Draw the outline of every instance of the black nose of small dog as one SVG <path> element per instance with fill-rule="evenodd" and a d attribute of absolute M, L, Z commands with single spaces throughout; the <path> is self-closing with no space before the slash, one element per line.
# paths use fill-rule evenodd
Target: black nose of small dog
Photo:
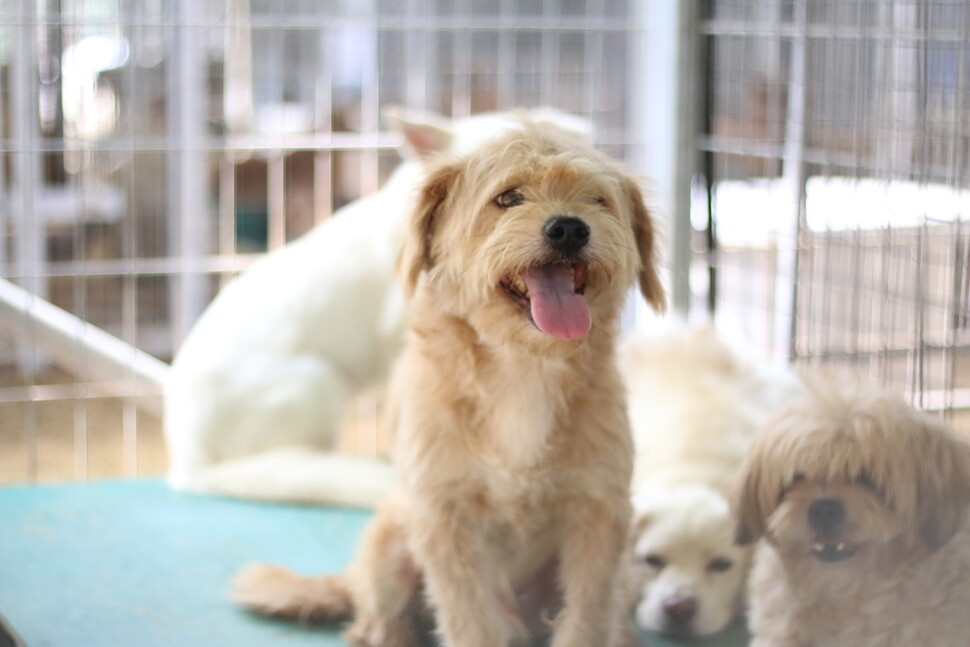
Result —
<path fill-rule="evenodd" d="M 668 618 L 673 622 L 680 625 L 686 624 L 692 620 L 697 611 L 697 601 L 692 597 L 678 595 L 674 595 L 667 598 L 663 601 L 663 609 Z"/>
<path fill-rule="evenodd" d="M 845 519 L 845 508 L 843 503 L 837 499 L 827 498 L 823 498 L 814 501 L 808 508 L 808 518 L 811 525 L 819 530 L 831 530 L 838 526 Z"/>
<path fill-rule="evenodd" d="M 557 216 L 548 220 L 545 224 L 543 230 L 544 235 L 549 244 L 556 250 L 565 253 L 574 253 L 588 243 L 590 236 L 590 230 L 587 224 L 577 217 Z"/>

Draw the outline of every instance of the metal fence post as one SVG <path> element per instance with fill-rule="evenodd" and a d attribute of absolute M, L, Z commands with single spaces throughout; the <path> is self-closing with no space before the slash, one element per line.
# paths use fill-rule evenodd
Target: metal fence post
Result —
<path fill-rule="evenodd" d="M 630 130 L 634 144 L 631 156 L 632 167 L 647 174 L 656 190 L 651 200 L 667 232 L 667 266 L 670 271 L 668 284 L 673 312 L 688 317 L 691 298 L 689 276 L 691 254 L 690 185 L 697 166 L 696 136 L 698 131 L 700 99 L 700 43 L 697 25 L 700 15 L 700 3 L 671 0 L 652 0 L 646 3 L 633 3 L 634 41 L 628 104 L 636 108 L 630 113 Z"/>
<path fill-rule="evenodd" d="M 189 0 L 178 0 L 173 5 L 172 46 L 167 70 L 169 155 L 168 160 L 168 225 L 170 254 L 180 260 L 178 270 L 173 276 L 170 290 L 173 348 L 177 349 L 191 326 L 201 313 L 207 302 L 205 277 L 200 273 L 200 261 L 209 251 L 210 225 L 207 182 L 206 147 L 208 136 L 206 129 L 206 56 L 203 44 L 202 10 L 199 3 Z"/>
<path fill-rule="evenodd" d="M 807 35 L 807 0 L 797 0 L 794 7 L 793 25 L 795 30 L 791 45 L 791 55 L 782 179 L 792 202 L 792 211 L 788 218 L 787 227 L 780 229 L 776 252 L 778 272 L 775 279 L 775 297 L 773 343 L 772 353 L 777 358 L 790 358 L 795 356 L 798 289 L 798 256 L 799 234 L 805 228 L 806 184 L 805 149 L 806 115 L 807 57 L 808 40 Z"/>

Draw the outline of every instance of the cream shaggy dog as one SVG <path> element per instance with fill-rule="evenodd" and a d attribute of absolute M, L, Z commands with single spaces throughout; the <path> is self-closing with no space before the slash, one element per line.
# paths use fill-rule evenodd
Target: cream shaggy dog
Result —
<path fill-rule="evenodd" d="M 935 417 L 915 411 L 899 398 L 880 389 L 849 384 L 828 374 L 810 379 L 808 394 L 767 423 L 756 437 L 742 473 L 737 503 L 739 540 L 746 544 L 763 536 L 752 575 L 750 622 L 756 647 L 870 647 L 901 646 L 965 647 L 970 639 L 970 526 L 966 515 L 970 499 L 970 445 Z"/>
<path fill-rule="evenodd" d="M 164 430 L 170 455 L 169 481 L 174 488 L 266 499 L 373 506 L 394 484 L 385 456 L 335 454 L 335 432 L 351 397 L 386 379 L 403 343 L 405 311 L 402 295 L 394 280 L 394 259 L 403 238 L 406 208 L 422 176 L 421 160 L 436 152 L 467 154 L 492 137 L 517 127 L 510 114 L 482 114 L 454 122 L 397 111 L 389 113 L 410 154 L 379 192 L 342 208 L 332 219 L 299 240 L 267 256 L 223 290 L 198 321 L 177 354 L 165 386 Z M 589 137 L 592 127 L 584 120 L 548 109 L 530 111 L 535 120 L 554 122 Z"/>
<path fill-rule="evenodd" d="M 621 372 L 629 392 L 629 409 L 637 453 L 633 483 L 634 524 L 632 532 L 637 623 L 648 630 L 683 639 L 712 635 L 724 629 L 741 611 L 751 549 L 736 545 L 727 496 L 758 426 L 801 389 L 791 371 L 746 359 L 719 339 L 710 327 L 678 327 L 656 334 L 632 337 L 621 346 Z"/>
<path fill-rule="evenodd" d="M 345 637 L 355 645 L 416 645 L 416 620 L 426 599 L 445 646 L 496 647 L 553 629 L 553 647 L 615 645 L 628 625 L 620 578 L 630 520 L 629 486 L 634 452 L 613 348 L 628 287 L 638 278 L 646 301 L 661 309 L 665 300 L 656 272 L 653 226 L 636 184 L 611 161 L 559 127 L 525 121 L 521 131 L 488 144 L 466 158 L 447 162 L 430 172 L 411 222 L 399 265 L 407 293 L 413 294 L 409 338 L 394 385 L 400 402 L 395 456 L 401 489 L 379 509 L 346 576 L 306 579 L 273 567 L 251 567 L 236 579 L 233 597 L 254 610 L 286 616 L 354 617 Z"/>

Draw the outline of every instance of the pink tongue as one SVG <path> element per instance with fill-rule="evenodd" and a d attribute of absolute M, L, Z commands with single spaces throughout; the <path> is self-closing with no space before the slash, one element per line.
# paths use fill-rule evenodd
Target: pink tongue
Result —
<path fill-rule="evenodd" d="M 540 330 L 551 336 L 568 340 L 580 338 L 589 332 L 591 325 L 591 317 L 587 302 L 583 296 L 574 292 L 573 283 L 573 268 L 568 265 L 550 265 L 531 269 L 522 273 L 521 277 L 528 287 L 533 320 Z"/>

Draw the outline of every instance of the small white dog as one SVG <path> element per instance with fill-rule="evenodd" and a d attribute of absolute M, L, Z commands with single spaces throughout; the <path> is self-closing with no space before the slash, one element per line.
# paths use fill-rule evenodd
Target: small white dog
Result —
<path fill-rule="evenodd" d="M 970 522 L 966 519 L 970 500 L 970 444 L 935 417 L 915 410 L 894 394 L 823 375 L 805 377 L 809 392 L 763 426 L 757 435 L 741 475 L 737 499 L 738 537 L 743 543 L 760 539 L 751 580 L 749 619 L 756 647 L 917 647 L 964 647 L 970 643 Z"/>
<path fill-rule="evenodd" d="M 686 639 L 714 634 L 725 628 L 743 608 L 743 590 L 750 560 L 750 548 L 736 546 L 727 495 L 757 427 L 782 403 L 799 391 L 798 381 L 790 371 L 740 359 L 708 328 L 679 329 L 647 337 L 631 338 L 622 352 L 621 370 L 629 393 L 629 410 L 638 453 L 632 490 L 635 513 L 632 533 L 637 622 L 644 628 L 663 634 Z"/>
<path fill-rule="evenodd" d="M 199 319 L 177 354 L 165 386 L 164 429 L 170 455 L 169 481 L 174 488 L 262 499 L 372 506 L 392 487 L 393 475 L 384 458 L 333 454 L 335 431 L 351 396 L 385 379 L 403 344 L 405 312 L 403 298 L 394 278 L 394 263 L 404 232 L 405 214 L 423 174 L 420 160 L 433 153 L 467 154 L 497 134 L 519 126 L 508 114 L 480 114 L 449 124 L 441 118 L 418 119 L 394 113 L 390 118 L 404 138 L 409 155 L 381 190 L 340 210 L 332 219 L 295 242 L 267 256 L 223 290 Z M 585 120 L 551 110 L 531 110 L 533 120 L 549 121 L 590 138 L 592 128 Z"/>

